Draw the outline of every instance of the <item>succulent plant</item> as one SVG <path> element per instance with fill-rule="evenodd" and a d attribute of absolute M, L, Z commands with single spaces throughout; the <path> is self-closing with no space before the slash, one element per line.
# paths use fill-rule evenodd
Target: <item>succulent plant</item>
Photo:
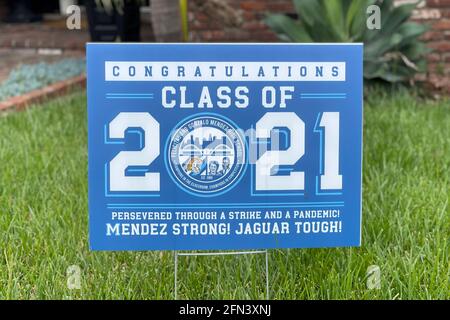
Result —
<path fill-rule="evenodd" d="M 417 5 L 417 3 L 394 6 L 393 0 L 293 0 L 294 6 L 298 16 L 297 20 L 281 14 L 273 14 L 266 17 L 265 21 L 278 35 L 281 40 L 292 42 L 364 42 L 364 78 L 369 80 L 374 79 L 382 79 L 389 82 L 403 82 L 411 79 L 415 73 L 425 71 L 426 67 L 425 56 L 429 51 L 424 44 L 419 41 L 419 37 L 428 30 L 428 26 L 414 22 L 408 21 Z M 368 7 L 373 4 L 380 6 L 381 28 L 371 30 L 367 28 L 366 23 L 368 16 L 366 12 Z"/>
<path fill-rule="evenodd" d="M 20 95 L 43 87 L 55 82 L 63 80 L 82 74 L 85 70 L 85 59 L 78 59 L 70 58 L 61 60 L 55 63 L 47 63 L 43 62 L 30 65 L 20 65 L 11 71 L 7 79 L 0 83 L 0 101 L 10 97 Z"/>

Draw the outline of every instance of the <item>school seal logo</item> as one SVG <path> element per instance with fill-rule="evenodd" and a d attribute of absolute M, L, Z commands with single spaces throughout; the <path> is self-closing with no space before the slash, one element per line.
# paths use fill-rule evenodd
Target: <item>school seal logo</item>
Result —
<path fill-rule="evenodd" d="M 221 194 L 231 189 L 243 174 L 246 163 L 246 148 L 244 139 L 239 132 L 237 128 L 230 120 L 215 114 L 205 114 L 184 121 L 175 128 L 166 145 L 166 158 L 171 176 L 179 187 L 192 194 L 200 196 L 211 196 Z"/>

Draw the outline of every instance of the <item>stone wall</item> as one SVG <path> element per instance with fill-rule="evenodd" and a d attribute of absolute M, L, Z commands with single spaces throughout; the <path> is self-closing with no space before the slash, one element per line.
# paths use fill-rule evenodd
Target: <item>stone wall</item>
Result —
<path fill-rule="evenodd" d="M 266 13 L 276 13 L 295 14 L 291 0 L 189 0 L 189 20 L 190 40 L 196 42 L 264 42 L 279 41 L 274 33 L 268 29 L 262 21 Z M 424 0 L 418 6 L 413 15 L 414 20 L 430 24 L 431 28 L 423 38 L 427 45 L 434 50 L 428 57 L 428 73 L 418 77 L 419 80 L 425 80 L 434 90 L 450 92 L 450 0 Z M 398 0 L 397 3 L 411 2 L 416 0 Z"/>
<path fill-rule="evenodd" d="M 421 75 L 421 79 L 427 79 L 434 89 L 438 89 L 450 94 L 450 0 L 427 0 L 421 2 L 413 15 L 413 19 L 417 21 L 426 23 L 430 25 L 430 31 L 425 34 L 423 39 L 433 51 L 428 57 L 428 73 L 425 75 Z"/>

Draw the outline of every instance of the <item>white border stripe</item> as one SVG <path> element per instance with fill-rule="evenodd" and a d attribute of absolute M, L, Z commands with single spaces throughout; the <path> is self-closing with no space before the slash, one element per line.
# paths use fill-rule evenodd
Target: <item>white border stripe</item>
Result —
<path fill-rule="evenodd" d="M 216 62 L 212 61 L 208 62 L 202 61 L 198 62 L 192 61 L 105 61 L 105 80 L 108 81 L 272 81 L 346 81 L 346 62 L 303 62 L 299 61 L 287 62 L 270 62 L 264 61 L 258 62 L 238 61 L 228 62 L 220 61 Z"/>

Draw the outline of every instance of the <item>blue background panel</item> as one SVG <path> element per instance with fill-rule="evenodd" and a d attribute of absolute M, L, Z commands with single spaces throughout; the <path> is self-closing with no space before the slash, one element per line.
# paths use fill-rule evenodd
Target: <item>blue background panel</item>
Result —
<path fill-rule="evenodd" d="M 362 83 L 362 64 L 363 46 L 358 44 L 179 44 L 87 44 L 87 73 L 89 156 L 89 212 L 90 246 L 92 250 L 185 250 L 283 248 L 360 246 L 361 220 Z M 292 166 L 280 169 L 279 174 L 287 174 L 293 170 L 305 172 L 305 189 L 297 191 L 255 191 L 255 164 L 246 162 L 237 182 L 223 192 L 208 196 L 188 191 L 177 183 L 168 167 L 167 147 L 173 130 L 186 119 L 213 114 L 228 120 L 240 129 L 254 128 L 257 121 L 268 112 L 294 112 L 305 122 L 305 154 Z M 345 62 L 346 81 L 105 81 L 105 61 L 186 62 Z M 141 128 L 128 128 L 124 140 L 112 139 L 108 136 L 108 125 L 120 112 L 149 112 L 160 124 L 160 155 L 147 167 L 128 167 L 125 176 L 138 176 L 147 171 L 160 173 L 160 192 L 112 192 L 109 188 L 109 162 L 121 151 L 140 150 L 148 143 Z M 214 108 L 198 109 L 162 108 L 162 88 L 169 85 L 176 87 L 187 86 L 186 101 L 196 101 L 204 86 L 208 86 L 210 92 L 215 93 L 219 86 L 229 86 L 232 90 L 239 86 L 248 86 L 249 107 L 242 109 L 232 107 L 224 109 L 216 107 L 217 98 L 212 94 Z M 339 172 L 343 178 L 343 188 L 339 190 L 320 190 L 318 183 L 323 166 L 323 130 L 318 125 L 323 112 L 340 112 Z M 194 211 L 224 212 L 226 216 L 231 211 L 280 211 L 284 216 L 280 219 L 180 221 L 175 220 L 175 212 Z M 261 104 L 261 90 L 266 86 L 293 86 L 295 90 L 285 109 L 266 109 Z M 229 223 L 229 232 L 224 235 L 176 235 L 172 233 L 173 225 L 183 223 Z M 166 235 L 107 235 L 107 224 L 152 224 L 165 225 Z M 290 234 L 255 234 L 239 235 L 234 232 L 240 223 L 289 223 Z M 172 212 L 172 220 L 119 221 L 111 219 L 112 212 L 156 212 Z M 295 233 L 294 221 L 312 225 L 316 222 L 339 222 L 339 232 Z M 295 210 L 339 210 L 339 217 L 298 219 L 292 217 Z M 270 147 L 270 142 L 244 137 L 246 146 Z M 279 127 L 278 132 L 286 139 L 279 149 L 287 148 L 290 143 L 289 132 Z M 292 218 L 284 218 L 288 211 Z"/>

